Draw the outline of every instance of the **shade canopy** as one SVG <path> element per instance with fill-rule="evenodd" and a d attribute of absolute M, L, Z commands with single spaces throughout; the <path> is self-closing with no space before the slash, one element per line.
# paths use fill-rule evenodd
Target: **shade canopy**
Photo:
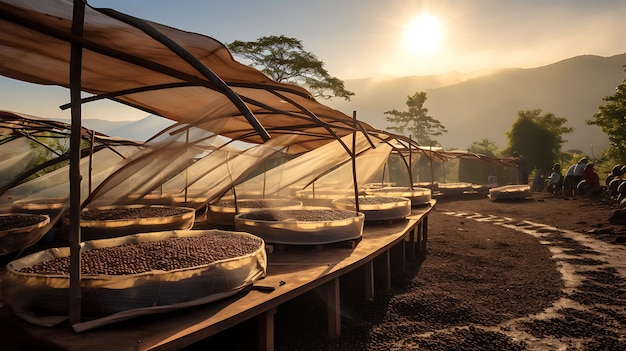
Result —
<path fill-rule="evenodd" d="M 83 37 L 72 36 L 72 0 L 0 0 L 0 75 L 32 83 L 69 87 L 70 47 L 72 43 L 79 43 L 83 46 L 82 69 L 82 90 L 95 95 L 85 101 L 107 98 L 176 121 L 204 129 L 212 133 L 247 142 L 260 143 L 267 139 L 267 134 L 298 133 L 302 138 L 293 140 L 303 151 L 313 149 L 354 131 L 353 118 L 316 101 L 307 90 L 297 86 L 275 82 L 258 70 L 235 61 L 226 47 L 216 39 L 129 16 L 110 9 L 86 8 Z M 360 123 L 359 129 L 372 130 L 376 128 Z"/>

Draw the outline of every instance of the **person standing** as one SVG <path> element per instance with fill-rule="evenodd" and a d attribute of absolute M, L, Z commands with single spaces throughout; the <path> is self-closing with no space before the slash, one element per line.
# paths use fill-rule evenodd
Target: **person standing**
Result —
<path fill-rule="evenodd" d="M 516 184 L 521 184 L 528 185 L 528 173 L 526 169 L 526 158 L 517 151 L 514 151 L 513 154 L 515 166 L 515 172 Z"/>

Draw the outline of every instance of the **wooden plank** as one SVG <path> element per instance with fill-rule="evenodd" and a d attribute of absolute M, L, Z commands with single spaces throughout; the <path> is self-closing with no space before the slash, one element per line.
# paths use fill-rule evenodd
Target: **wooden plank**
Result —
<path fill-rule="evenodd" d="M 368 226 L 364 228 L 362 240 L 354 247 L 328 247 L 323 250 L 293 250 L 275 251 L 268 257 L 267 276 L 254 284 L 275 288 L 273 292 L 243 291 L 228 298 L 208 304 L 174 312 L 137 318 L 77 334 L 66 324 L 51 328 L 34 326 L 15 317 L 7 305 L 0 309 L 0 326 L 15 330 L 15 340 L 27 340 L 32 344 L 45 349 L 98 351 L 103 350 L 178 350 L 253 318 L 264 315 L 269 318 L 268 312 L 290 300 L 336 279 L 362 266 L 374 281 L 369 287 L 366 282 L 366 296 L 373 298 L 375 283 L 381 277 L 387 290 L 391 285 L 389 270 L 390 248 L 404 240 L 405 234 L 414 229 L 420 223 L 424 223 L 432 206 L 415 210 L 406 220 L 393 222 L 383 226 Z M 382 259 L 385 273 L 380 277 L 375 276 L 378 272 L 373 263 L 374 258 Z"/>

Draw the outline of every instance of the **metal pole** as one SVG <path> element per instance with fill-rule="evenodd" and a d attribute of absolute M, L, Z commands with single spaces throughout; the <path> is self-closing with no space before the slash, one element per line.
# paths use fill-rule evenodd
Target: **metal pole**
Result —
<path fill-rule="evenodd" d="M 70 258 L 69 325 L 80 323 L 82 298 L 81 289 L 81 268 L 80 245 L 81 240 L 80 225 L 80 214 L 81 208 L 80 197 L 80 184 L 81 180 L 80 169 L 80 149 L 82 124 L 81 119 L 81 112 L 82 48 L 80 44 L 72 43 L 71 47 L 70 70 L 71 122 L 70 151 L 70 172 L 69 176 L 70 186 L 69 240 Z M 85 11 L 85 0 L 73 0 L 72 34 L 79 37 L 83 36 L 83 26 Z"/>

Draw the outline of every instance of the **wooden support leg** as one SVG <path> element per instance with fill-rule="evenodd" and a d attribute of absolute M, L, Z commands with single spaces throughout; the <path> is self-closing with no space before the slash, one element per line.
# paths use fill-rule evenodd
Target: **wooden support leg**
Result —
<path fill-rule="evenodd" d="M 377 288 L 384 290 L 388 290 L 391 286 L 390 258 L 390 254 L 389 250 L 387 250 L 375 258 L 375 279 Z"/>
<path fill-rule="evenodd" d="M 364 266 L 365 282 L 365 298 L 369 300 L 373 300 L 375 291 L 374 285 L 374 265 L 373 260 L 369 260 Z"/>
<path fill-rule="evenodd" d="M 408 256 L 411 260 L 415 259 L 416 255 L 416 249 L 417 225 L 410 230 L 409 235 L 407 248 L 408 252 Z"/>
<path fill-rule="evenodd" d="M 423 250 L 425 251 L 427 247 L 428 233 L 428 215 L 425 215 L 422 220 L 422 234 L 423 246 Z"/>
<path fill-rule="evenodd" d="M 329 339 L 335 339 L 339 337 L 341 332 L 341 320 L 340 297 L 340 285 L 339 278 L 336 278 L 325 284 L 326 288 L 327 305 L 328 321 L 328 335 Z"/>
<path fill-rule="evenodd" d="M 416 230 L 416 239 L 417 241 L 416 245 L 416 249 L 418 253 L 419 257 L 423 255 L 423 224 L 421 221 L 417 223 Z"/>
<path fill-rule="evenodd" d="M 277 310 L 276 308 L 272 308 L 259 316 L 259 350 L 266 351 L 270 351 L 274 350 L 274 316 Z"/>
<path fill-rule="evenodd" d="M 406 266 L 406 247 L 405 240 L 402 240 L 389 249 L 391 255 L 390 259 L 391 267 L 394 271 L 403 271 Z"/>

